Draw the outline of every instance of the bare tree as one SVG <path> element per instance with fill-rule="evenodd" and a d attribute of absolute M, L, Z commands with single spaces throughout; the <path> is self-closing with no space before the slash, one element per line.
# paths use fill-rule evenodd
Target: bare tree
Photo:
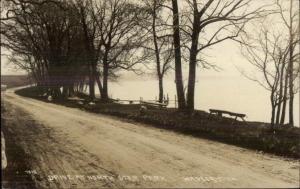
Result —
<path fill-rule="evenodd" d="M 297 50 L 295 45 L 294 45 L 299 39 L 299 9 L 293 8 L 298 6 L 297 2 L 292 0 L 289 1 L 289 6 L 286 10 L 287 5 L 287 1 L 276 0 L 276 5 L 277 5 L 279 9 L 279 13 L 283 22 L 289 33 L 289 38 L 288 38 L 290 46 L 288 47 L 290 48 L 289 53 L 288 74 L 287 79 L 286 77 L 286 82 L 288 82 L 288 86 L 286 86 L 284 94 L 287 95 L 287 87 L 289 91 L 289 123 L 290 125 L 294 125 L 294 111 L 293 113 L 294 105 L 294 90 L 295 92 L 294 82 L 296 78 L 297 74 L 295 71 L 297 72 L 297 67 L 295 68 L 294 66 L 296 61 L 295 56 L 297 56 Z M 284 113 L 285 112 L 286 104 L 284 104 L 283 109 Z M 282 122 L 284 122 L 284 118 L 283 116 Z"/>
<path fill-rule="evenodd" d="M 257 8 L 251 8 L 252 0 L 208 0 L 204 1 L 192 0 L 185 0 L 188 5 L 184 14 L 186 20 L 181 27 L 181 30 L 186 37 L 190 39 L 188 43 L 184 45 L 189 52 L 189 71 L 187 95 L 187 107 L 189 111 L 194 111 L 194 98 L 196 75 L 196 67 L 198 63 L 207 64 L 204 60 L 203 51 L 227 40 L 235 40 L 243 30 L 246 24 L 251 20 L 260 16 L 265 10 L 261 6 Z"/>
<path fill-rule="evenodd" d="M 156 74 L 159 82 L 159 102 L 162 103 L 163 101 L 164 92 L 163 81 L 164 77 L 167 73 L 172 67 L 171 62 L 174 56 L 173 49 L 173 41 L 170 34 L 171 28 L 167 26 L 166 21 L 167 23 L 168 17 L 163 17 L 162 13 L 163 13 L 165 8 L 162 6 L 165 2 L 165 0 L 145 0 L 143 1 L 149 15 L 149 19 L 145 19 L 140 23 L 145 26 L 149 34 L 147 37 L 147 42 L 143 46 L 145 49 L 145 53 L 149 54 L 150 58 L 150 61 L 155 60 L 156 64 Z"/>
<path fill-rule="evenodd" d="M 179 12 L 178 5 L 178 1 L 176 0 L 172 0 L 172 8 L 171 8 L 173 15 L 172 13 L 173 19 L 173 40 L 174 44 L 175 64 L 175 77 L 176 87 L 178 99 L 178 106 L 179 110 L 185 110 L 186 108 L 186 102 L 184 92 L 183 81 L 182 72 L 182 68 L 181 57 L 182 59 L 181 50 L 181 44 L 180 27 Z"/>
<path fill-rule="evenodd" d="M 143 15 L 144 9 L 141 8 L 136 4 L 127 0 L 102 0 L 104 1 L 95 2 L 93 7 L 97 10 L 94 18 L 99 31 L 99 38 L 101 45 L 101 49 L 100 51 L 101 55 L 102 73 L 103 71 L 102 78 L 103 87 L 102 94 L 102 98 L 104 101 L 108 100 L 108 76 L 115 76 L 116 71 L 120 69 L 130 70 L 134 70 L 134 66 L 142 61 L 144 57 L 139 57 L 138 55 L 141 50 L 141 45 L 143 42 L 143 36 L 144 32 L 139 25 L 139 20 Z"/>
<path fill-rule="evenodd" d="M 76 0 L 75 6 L 77 7 L 79 14 L 83 31 L 83 35 L 86 52 L 86 61 L 88 62 L 89 70 L 89 94 L 92 101 L 95 97 L 95 80 L 96 80 L 101 97 L 103 93 L 103 87 L 100 78 L 100 74 L 101 76 L 100 70 L 97 69 L 97 65 L 99 60 L 101 56 L 100 50 L 102 45 L 100 40 L 99 40 L 97 36 L 99 35 L 99 30 L 96 24 L 96 19 L 97 21 L 95 10 L 93 6 L 93 1 L 91 0 Z"/>
<path fill-rule="evenodd" d="M 266 89 L 270 91 L 271 113 L 271 124 L 272 128 L 275 126 L 283 125 L 282 119 L 284 119 L 285 113 L 282 109 L 287 100 L 286 96 L 284 94 L 284 90 L 288 85 L 286 79 L 289 74 L 289 68 L 288 64 L 291 47 L 290 42 L 286 40 L 285 35 L 281 33 L 277 34 L 274 32 L 272 33 L 264 27 L 258 35 L 258 38 L 248 35 L 246 41 L 244 38 L 243 49 L 243 55 L 247 58 L 248 62 L 252 64 L 256 69 L 261 76 L 262 77 L 258 77 L 254 75 L 250 76 L 247 74 L 243 74 L 250 79 L 258 83 Z M 292 43 L 293 48 L 298 44 Z"/>
<path fill-rule="evenodd" d="M 117 71 L 121 69 L 137 71 L 135 66 L 144 60 L 143 56 L 139 56 L 141 51 L 141 44 L 144 43 L 144 32 L 138 22 L 143 18 L 145 10 L 136 3 L 129 0 L 105 0 L 101 1 L 85 0 L 64 1 L 64 0 L 47 1 L 35 0 L 6 0 L 6 7 L 5 18 L 1 19 L 1 36 L 3 35 L 5 40 L 0 44 L 13 51 L 19 58 L 11 58 L 12 62 L 20 65 L 21 59 L 26 60 L 22 68 L 31 68 L 31 72 L 36 73 L 37 70 L 43 70 L 44 74 L 38 74 L 45 76 L 45 81 L 44 86 L 49 89 L 49 94 L 55 97 L 61 96 L 61 87 L 64 88 L 62 92 L 64 96 L 74 89 L 74 85 L 80 83 L 81 87 L 87 75 L 89 77 L 90 93 L 91 99 L 95 98 L 94 84 L 96 79 L 102 99 L 108 100 L 108 77 L 112 78 L 117 76 Z M 37 74 L 33 74 L 37 80 Z"/>

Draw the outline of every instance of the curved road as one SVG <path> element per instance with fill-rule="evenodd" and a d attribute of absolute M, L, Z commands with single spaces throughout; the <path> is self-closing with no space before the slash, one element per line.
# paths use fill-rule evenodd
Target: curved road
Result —
<path fill-rule="evenodd" d="M 208 140 L 195 138 L 168 131 L 150 127 L 139 123 L 130 123 L 118 118 L 85 112 L 81 110 L 43 102 L 37 100 L 21 97 L 15 94 L 13 90 L 7 90 L 5 96 L 5 100 L 14 107 L 24 110 L 30 118 L 39 122 L 40 128 L 33 128 L 29 126 L 23 129 L 38 133 L 33 136 L 35 142 L 33 146 L 28 146 L 27 150 L 35 159 L 36 180 L 40 182 L 40 186 L 46 188 L 70 188 L 127 187 L 133 188 L 158 187 L 179 187 L 183 188 L 190 187 L 239 187 L 299 187 L 299 162 L 280 157 L 257 153 L 254 151 L 241 148 Z"/>

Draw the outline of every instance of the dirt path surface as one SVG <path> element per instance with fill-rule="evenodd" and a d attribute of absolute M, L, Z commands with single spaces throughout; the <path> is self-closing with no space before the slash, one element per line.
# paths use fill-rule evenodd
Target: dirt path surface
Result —
<path fill-rule="evenodd" d="M 150 127 L 139 123 L 130 123 L 114 117 L 90 113 L 80 110 L 43 102 L 18 96 L 12 90 L 8 90 L 4 98 L 12 107 L 20 109 L 28 114 L 21 119 L 33 119 L 38 122 L 39 128 L 34 127 L 20 128 L 19 134 L 26 134 L 26 151 L 34 158 L 33 175 L 41 188 L 76 188 L 127 187 L 134 188 L 157 187 L 179 188 L 194 187 L 281 187 L 299 187 L 299 162 L 281 157 L 261 154 L 245 149 L 204 139 L 199 139 L 172 132 Z"/>

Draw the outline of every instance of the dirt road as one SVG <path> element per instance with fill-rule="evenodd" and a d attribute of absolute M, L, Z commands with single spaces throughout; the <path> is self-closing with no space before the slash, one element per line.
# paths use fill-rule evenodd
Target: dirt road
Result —
<path fill-rule="evenodd" d="M 233 146 L 207 140 L 195 138 L 168 131 L 150 127 L 139 123 L 130 123 L 114 117 L 93 114 L 76 109 L 43 102 L 15 95 L 12 90 L 7 90 L 5 97 L 6 101 L 16 108 L 24 110 L 29 116 L 23 116 L 24 119 L 35 119 L 41 126 L 37 128 L 27 126 L 21 133 L 30 132 L 26 151 L 34 157 L 33 174 L 41 187 L 60 188 L 85 188 L 118 187 L 142 188 L 149 187 L 185 187 L 295 187 L 299 187 L 299 162 L 275 156 L 260 154 L 253 151 Z"/>

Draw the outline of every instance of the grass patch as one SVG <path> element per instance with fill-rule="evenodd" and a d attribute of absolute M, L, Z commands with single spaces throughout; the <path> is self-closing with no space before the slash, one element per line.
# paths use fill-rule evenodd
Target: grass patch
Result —
<path fill-rule="evenodd" d="M 111 115 L 136 121 L 149 124 L 152 126 L 198 137 L 214 140 L 238 146 L 273 154 L 296 158 L 300 158 L 300 129 L 295 127 L 281 127 L 271 131 L 268 123 L 247 122 L 235 121 L 230 118 L 221 118 L 207 114 L 207 112 L 196 110 L 193 115 L 189 115 L 179 112 L 175 109 L 170 108 L 164 109 L 149 109 L 142 113 L 140 111 L 140 105 L 134 104 L 128 105 L 113 103 L 103 103 L 96 101 L 95 105 L 89 105 L 87 99 L 83 100 L 81 105 L 75 100 L 65 99 L 51 101 L 54 103 L 69 107 L 78 108 L 91 112 Z M 19 95 L 33 98 L 48 102 L 46 97 L 42 97 L 39 89 L 35 87 L 31 87 L 15 91 Z"/>

